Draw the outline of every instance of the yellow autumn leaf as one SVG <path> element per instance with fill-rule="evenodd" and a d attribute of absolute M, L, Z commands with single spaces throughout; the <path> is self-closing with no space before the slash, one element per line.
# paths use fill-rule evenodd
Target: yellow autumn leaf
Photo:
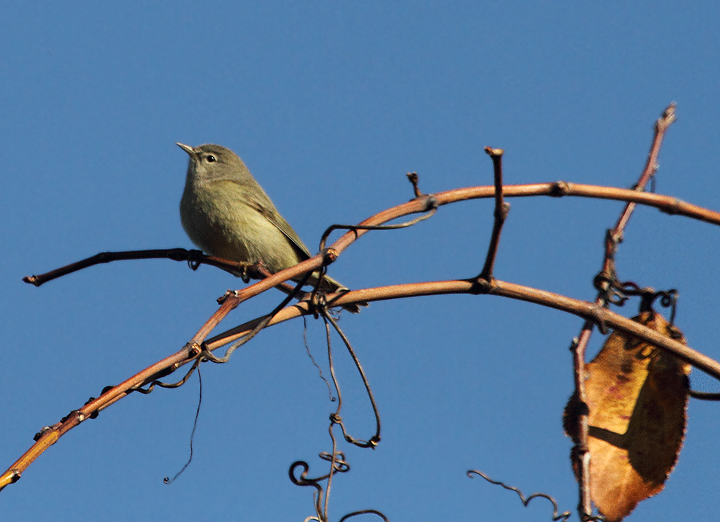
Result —
<path fill-rule="evenodd" d="M 591 498 L 598 509 L 611 522 L 620 521 L 632 511 L 639 502 L 661 491 L 676 462 L 684 438 L 688 392 L 688 376 L 691 367 L 667 352 L 627 334 L 615 332 L 609 336 L 596 358 L 587 365 L 586 395 L 589 412 L 590 490 Z M 644 312 L 634 320 L 665 335 L 686 342 L 678 330 L 670 326 L 662 316 L 654 312 Z M 566 410 L 565 424 L 567 433 L 573 435 L 577 417 L 577 402 L 571 399 Z"/>

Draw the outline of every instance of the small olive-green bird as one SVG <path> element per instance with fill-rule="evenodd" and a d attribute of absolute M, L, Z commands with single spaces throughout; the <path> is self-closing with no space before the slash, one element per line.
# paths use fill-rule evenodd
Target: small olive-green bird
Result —
<path fill-rule="evenodd" d="M 279 213 L 270 199 L 254 178 L 242 160 L 232 151 L 219 145 L 209 144 L 193 147 L 180 143 L 176 144 L 190 156 L 185 186 L 180 205 L 181 222 L 185 231 L 194 244 L 207 254 L 234 261 L 254 263 L 261 260 L 269 271 L 274 273 L 294 265 L 311 257 L 309 251 L 292 228 Z M 348 289 L 328 276 L 324 276 L 320 289 L 327 292 L 347 291 Z M 343 308 L 355 313 L 359 312 L 359 305 L 348 305 Z M 318 280 L 315 274 L 307 283 L 313 284 Z"/>

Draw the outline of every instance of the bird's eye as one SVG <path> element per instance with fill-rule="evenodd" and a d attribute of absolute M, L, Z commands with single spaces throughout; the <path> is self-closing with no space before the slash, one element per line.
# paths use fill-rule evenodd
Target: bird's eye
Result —
<path fill-rule="evenodd" d="M 217 160 L 215 156 L 211 154 L 208 154 L 206 158 L 208 162 L 216 162 Z"/>

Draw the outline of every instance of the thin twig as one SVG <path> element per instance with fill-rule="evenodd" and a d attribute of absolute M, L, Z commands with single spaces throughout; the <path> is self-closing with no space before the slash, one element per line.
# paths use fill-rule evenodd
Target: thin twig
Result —
<path fill-rule="evenodd" d="M 609 328 L 635 336 L 648 343 L 670 352 L 716 379 L 720 381 L 720 363 L 686 345 L 658 333 L 632 320 L 589 302 L 572 298 L 551 292 L 526 286 L 494 279 L 488 291 L 480 290 L 475 280 L 452 280 L 392 285 L 348 292 L 338 299 L 338 303 L 353 302 L 357 300 L 378 301 L 412 297 L 455 294 L 478 294 L 483 293 L 532 303 L 569 313 L 595 323 L 603 323 Z M 253 329 L 259 318 L 231 329 L 206 341 L 208 349 L 215 350 L 244 335 Z M 282 309 L 268 325 L 269 327 L 303 315 L 313 314 L 312 310 L 304 302 Z"/>
<path fill-rule="evenodd" d="M 306 284 L 311 274 L 309 271 L 290 294 L 267 315 L 260 320 L 251 332 L 234 342 L 226 351 L 224 357 L 217 357 L 212 354 L 210 350 L 205 349 L 203 352 L 203 357 L 214 363 L 224 363 L 228 362 L 233 352 L 238 348 L 248 342 L 258 334 L 261 330 L 265 328 L 275 315 L 286 306 L 295 296 L 299 292 L 301 287 Z"/>
<path fill-rule="evenodd" d="M 169 249 L 159 249 L 113 252 L 102 252 L 88 258 L 70 264 L 40 275 L 27 276 L 23 278 L 24 282 L 38 286 L 55 279 L 91 266 L 122 260 L 167 259 L 187 262 L 195 270 L 199 264 L 208 264 L 236 274 L 245 270 L 253 264 L 234 262 L 211 256 L 207 256 L 198 250 L 189 250 L 181 248 L 173 248 Z"/>
<path fill-rule="evenodd" d="M 720 381 L 720 363 L 690 347 L 615 313 L 588 302 L 574 299 L 550 292 L 494 279 L 489 289 L 480 290 L 476 280 L 455 280 L 397 285 L 347 292 L 336 299 L 336 305 L 362 301 L 374 301 L 428 295 L 473 294 L 485 293 L 533 303 L 570 313 L 590 321 L 603 323 L 610 328 L 632 335 L 644 341 L 670 352 Z M 88 403 L 61 422 L 44 430 L 33 446 L 0 476 L 0 489 L 18 480 L 22 472 L 43 452 L 63 435 L 94 414 L 108 407 L 128 394 L 139 384 L 152 382 L 158 373 L 166 374 L 169 367 L 175 369 L 194 360 L 202 351 L 197 343 L 188 343 L 183 349 L 151 366 Z M 208 350 L 215 350 L 250 332 L 264 318 L 258 318 L 242 326 L 208 340 L 204 343 Z M 305 301 L 283 309 L 266 326 L 272 326 L 302 315 L 309 315 L 313 312 Z M 264 284 L 270 289 L 273 285 L 265 280 L 252 286 Z"/>
<path fill-rule="evenodd" d="M 326 262 L 322 253 L 299 264 L 277 273 L 242 290 L 231 293 L 216 313 L 180 351 L 147 368 L 71 414 L 64 422 L 57 423 L 42 432 L 33 446 L 0 476 L 0 489 L 18 480 L 22 472 L 43 452 L 63 435 L 91 416 L 120 400 L 137 387 L 153 382 L 158 375 L 164 375 L 195 359 L 202 351 L 200 345 L 223 318 L 241 303 L 283 282 L 317 270 Z M 720 380 L 720 363 L 670 339 L 663 337 L 622 317 L 601 309 L 595 305 L 546 292 L 496 281 L 484 292 L 528 301 L 573 313 L 589 320 L 602 321 L 610 327 L 636 336 L 663 349 L 670 350 L 684 360 Z M 673 197 L 615 188 L 557 182 L 540 184 L 508 186 L 502 188 L 505 197 L 552 196 L 574 196 L 621 200 L 653 206 L 672 214 L 677 214 L 720 225 L 720 213 L 681 201 Z M 353 303 L 415 296 L 454 293 L 482 293 L 476 281 L 447 281 L 376 288 L 325 296 L 329 306 L 340 306 Z M 471 199 L 491 197 L 495 195 L 494 187 L 471 187 L 448 191 L 411 201 L 383 211 L 362 222 L 360 226 L 372 227 L 409 214 L 425 212 L 429 201 L 438 206 Z M 245 335 L 264 318 L 259 318 L 207 340 L 205 346 L 212 351 Z M 306 303 L 298 303 L 279 312 L 268 326 L 302 315 L 311 313 Z M 358 227 L 343 235 L 331 246 L 338 255 L 367 231 Z"/>
<path fill-rule="evenodd" d="M 503 196 L 502 157 L 504 150 L 495 148 L 487 147 L 483 150 L 492 158 L 494 172 L 495 204 L 493 229 L 484 266 L 478 278 L 489 282 L 493 276 L 493 268 L 496 257 L 503 225 L 506 218 L 509 212 L 510 205 L 504 202 Z"/>
<path fill-rule="evenodd" d="M 417 172 L 406 173 L 407 179 L 412 183 L 415 198 L 419 198 L 423 195 L 419 188 L 419 177 Z"/>
<path fill-rule="evenodd" d="M 647 184 L 655 174 L 658 168 L 658 159 L 661 147 L 666 133 L 669 127 L 675 120 L 675 103 L 671 103 L 665 110 L 662 115 L 656 122 L 654 128 L 654 135 L 646 163 L 639 179 L 634 189 L 642 192 Z M 615 248 L 622 241 L 624 230 L 635 208 L 635 204 L 631 202 L 626 205 L 615 226 L 612 230 L 609 235 Z M 606 258 L 614 259 L 614 250 L 610 253 L 606 253 Z"/>
<path fill-rule="evenodd" d="M 503 190 L 503 197 L 533 197 L 540 196 L 563 197 L 577 197 L 624 201 L 651 206 L 671 215 L 681 215 L 720 226 L 720 212 L 715 211 L 685 202 L 675 197 L 620 188 L 557 181 L 557 182 L 517 185 L 504 185 Z M 434 204 L 441 206 L 461 201 L 495 197 L 495 186 L 478 186 L 449 190 L 408 202 L 386 210 L 351 228 L 351 232 L 344 235 L 332 246 L 337 256 L 358 238 L 368 231 L 374 229 L 373 225 L 378 225 L 410 214 L 423 212 L 427 210 L 426 198 L 431 198 Z M 38 286 L 48 281 L 89 266 L 122 259 L 145 259 L 158 258 L 188 261 L 186 253 L 199 252 L 185 249 L 161 249 L 100 254 L 47 273 L 40 276 L 27 276 L 22 279 L 26 282 Z M 200 263 L 210 264 L 231 272 L 240 272 L 242 264 L 209 256 L 202 256 Z M 290 273 L 290 277 L 274 279 L 274 286 L 305 272 L 305 267 L 312 265 L 317 269 L 323 264 L 321 258 L 316 256 L 298 265 L 304 268 Z M 103 255 L 118 256 L 103 260 Z M 178 258 L 172 256 L 177 252 L 181 254 Z M 78 267 L 74 266 L 81 263 L 88 263 Z M 255 277 L 251 271 L 247 274 Z M 67 272 L 68 267 L 74 268 Z M 263 292 L 267 288 L 263 285 Z"/>
<path fill-rule="evenodd" d="M 575 391 L 573 404 L 577 411 L 577 423 L 575 427 L 574 439 L 575 445 L 572 451 L 578 484 L 579 494 L 578 509 L 581 521 L 588 520 L 592 515 L 592 504 L 590 490 L 590 455 L 588 445 L 589 432 L 587 398 L 585 386 L 585 361 L 587 347 L 592 334 L 594 323 L 586 320 L 580 334 L 572 343 Z M 605 252 L 601 271 L 598 277 L 604 278 L 595 301 L 596 306 L 603 307 L 607 306 L 606 296 L 609 289 L 609 281 L 616 280 L 615 257 L 618 245 L 622 241 L 625 228 L 636 206 L 635 202 L 628 202 L 613 228 L 607 232 L 605 242 Z M 658 166 L 657 160 L 666 131 L 675 120 L 675 103 L 668 106 L 655 124 L 654 135 L 646 163 L 634 190 L 642 192 L 657 170 Z"/>

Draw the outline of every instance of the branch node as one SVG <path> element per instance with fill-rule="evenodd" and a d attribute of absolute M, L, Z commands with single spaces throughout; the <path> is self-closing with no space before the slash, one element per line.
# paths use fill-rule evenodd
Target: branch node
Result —
<path fill-rule="evenodd" d="M 222 305 L 226 300 L 232 297 L 236 297 L 238 292 L 234 290 L 228 289 L 225 293 L 216 300 L 218 304 Z"/>
<path fill-rule="evenodd" d="M 676 120 L 676 103 L 672 102 L 665 110 L 660 118 L 656 122 L 656 130 L 665 129 L 670 125 Z"/>
<path fill-rule="evenodd" d="M 494 218 L 498 219 L 502 221 L 505 221 L 509 213 L 510 208 L 510 204 L 504 201 L 500 208 L 496 208 L 494 212 Z"/>
<path fill-rule="evenodd" d="M 202 351 L 202 347 L 196 342 L 190 342 L 192 343 L 187 343 L 184 348 L 185 349 L 187 350 L 188 354 L 188 358 L 194 358 L 198 356 Z M 175 363 L 178 364 L 180 363 Z"/>
<path fill-rule="evenodd" d="M 549 195 L 552 197 L 561 197 L 565 196 L 570 193 L 570 184 L 564 181 L 560 180 L 555 182 L 552 187 Z"/>
<path fill-rule="evenodd" d="M 492 293 L 496 285 L 495 284 L 494 278 L 487 279 L 481 276 L 479 276 L 472 280 L 473 286 L 470 292 L 475 295 L 488 294 Z"/>
<path fill-rule="evenodd" d="M 674 198 L 671 203 L 661 208 L 660 211 L 670 215 L 675 215 L 680 213 L 680 208 L 683 203 L 683 201 L 678 198 Z"/>
<path fill-rule="evenodd" d="M 33 285 L 37 287 L 39 287 L 42 283 L 38 276 L 34 275 L 30 276 L 24 276 L 22 280 L 26 283 L 28 283 Z"/>
<path fill-rule="evenodd" d="M 426 198 L 426 203 L 425 212 L 436 209 L 440 206 L 436 198 L 432 195 L 427 195 Z"/>
<path fill-rule="evenodd" d="M 339 256 L 339 252 L 333 248 L 327 248 L 323 253 L 323 261 L 324 267 L 336 261 Z"/>
<path fill-rule="evenodd" d="M 43 428 L 34 435 L 33 440 L 36 442 L 46 434 L 47 432 L 52 430 L 53 429 L 49 426 L 44 426 Z"/>
<path fill-rule="evenodd" d="M 607 229 L 605 238 L 606 242 L 606 251 L 609 255 L 610 258 L 614 258 L 618 245 L 624 241 L 622 229 Z"/>
<path fill-rule="evenodd" d="M 595 323 L 602 335 L 607 335 L 609 330 L 605 322 L 605 309 L 595 303 L 593 303 L 590 308 L 589 316 L 588 319 Z"/>

